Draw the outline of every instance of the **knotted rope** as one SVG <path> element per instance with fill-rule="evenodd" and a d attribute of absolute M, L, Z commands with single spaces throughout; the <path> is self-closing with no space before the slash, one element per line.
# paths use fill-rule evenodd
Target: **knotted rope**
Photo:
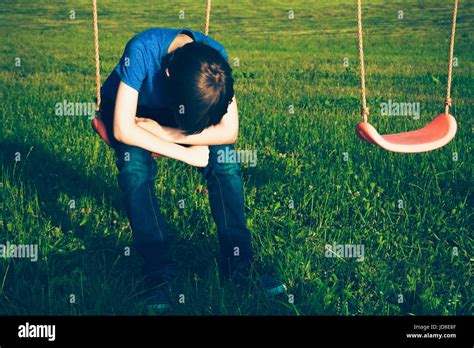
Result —
<path fill-rule="evenodd" d="M 367 122 L 367 119 L 370 114 L 366 99 L 365 73 L 364 60 L 363 40 L 362 17 L 362 11 L 361 0 L 358 0 L 357 4 L 358 20 L 358 31 L 359 51 L 359 55 L 361 79 L 362 110 L 362 114 L 364 118 L 364 122 Z M 456 26 L 457 13 L 458 7 L 458 0 L 454 0 L 454 8 L 452 22 L 452 28 L 450 40 L 449 57 L 448 66 L 447 89 L 445 103 L 445 114 L 448 115 L 449 113 L 449 109 L 452 104 L 451 94 L 452 74 L 453 64 L 454 46 Z"/>
<path fill-rule="evenodd" d="M 99 35 L 98 26 L 97 5 L 97 1 L 93 0 L 93 20 L 94 40 L 95 62 L 95 78 L 96 100 L 95 107 L 96 115 L 99 113 L 101 101 L 101 96 L 100 89 L 101 85 L 100 72 L 100 67 L 99 44 Z"/>
<path fill-rule="evenodd" d="M 454 0 L 454 6 L 452 22 L 452 27 L 450 41 L 448 69 L 447 84 L 447 88 L 445 104 L 445 114 L 448 115 L 449 113 L 449 109 L 452 105 L 451 92 L 452 74 L 453 66 L 454 44 L 455 38 L 456 24 L 458 5 L 458 0 Z"/>
<path fill-rule="evenodd" d="M 207 3 L 205 17 L 205 35 L 208 36 L 210 20 L 211 4 L 211 0 L 207 0 Z"/>
<path fill-rule="evenodd" d="M 362 11 L 361 0 L 358 0 L 357 6 L 358 16 L 358 31 L 359 53 L 360 70 L 361 76 L 361 84 L 362 106 L 362 115 L 364 119 L 364 122 L 367 122 L 367 119 L 370 114 L 369 108 L 367 107 L 366 94 L 365 76 L 364 57 L 363 43 L 362 20 Z"/>

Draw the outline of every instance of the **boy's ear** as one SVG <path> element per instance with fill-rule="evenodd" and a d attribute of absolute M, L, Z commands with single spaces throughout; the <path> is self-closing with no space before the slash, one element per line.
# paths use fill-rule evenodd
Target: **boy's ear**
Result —
<path fill-rule="evenodd" d="M 166 67 L 165 72 L 166 76 L 169 77 L 170 75 L 168 67 L 167 69 Z"/>

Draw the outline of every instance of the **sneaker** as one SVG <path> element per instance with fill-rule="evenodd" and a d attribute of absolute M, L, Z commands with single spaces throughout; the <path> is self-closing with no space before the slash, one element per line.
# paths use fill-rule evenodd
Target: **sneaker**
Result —
<path fill-rule="evenodd" d="M 280 294 L 286 291 L 287 289 L 286 285 L 282 282 L 273 278 L 273 277 L 266 273 L 259 275 L 258 274 L 250 275 L 249 269 L 243 269 L 233 274 L 231 280 L 236 284 L 245 286 L 251 284 L 253 280 L 262 292 L 269 296 L 275 296 Z"/>
<path fill-rule="evenodd" d="M 170 293 L 169 289 L 166 285 L 165 287 L 160 287 L 151 289 L 147 291 L 146 296 L 146 302 L 145 306 L 148 313 L 151 314 L 162 314 L 170 309 Z"/>
<path fill-rule="evenodd" d="M 259 278 L 263 291 L 269 296 L 276 296 L 285 292 L 287 289 L 286 285 L 282 282 L 272 277 L 268 274 L 262 274 Z"/>

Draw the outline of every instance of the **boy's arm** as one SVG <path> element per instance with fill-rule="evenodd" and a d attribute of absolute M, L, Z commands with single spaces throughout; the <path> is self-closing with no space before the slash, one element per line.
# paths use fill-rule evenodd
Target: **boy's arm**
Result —
<path fill-rule="evenodd" d="M 208 165 L 209 150 L 207 146 L 192 146 L 187 148 L 161 138 L 138 126 L 135 121 L 135 114 L 138 101 L 138 92 L 121 81 L 117 93 L 114 115 L 114 124 L 113 128 L 114 136 L 118 141 L 129 145 L 136 146 L 155 153 L 181 161 L 194 166 L 203 167 Z"/>
<path fill-rule="evenodd" d="M 227 113 L 223 117 L 220 123 L 216 125 L 207 128 L 198 134 L 188 135 L 183 134 L 179 129 L 166 127 L 162 126 L 154 120 L 143 118 L 137 118 L 137 125 L 160 138 L 173 143 L 188 145 L 217 145 L 230 144 L 236 141 L 238 134 L 239 125 L 237 105 L 235 97 L 229 105 Z"/>

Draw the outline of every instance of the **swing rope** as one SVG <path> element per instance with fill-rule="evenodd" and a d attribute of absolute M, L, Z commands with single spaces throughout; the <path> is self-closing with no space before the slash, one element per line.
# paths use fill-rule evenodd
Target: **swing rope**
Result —
<path fill-rule="evenodd" d="M 366 99 L 365 71 L 364 62 L 363 37 L 362 22 L 362 11 L 361 0 L 358 0 L 357 4 L 358 20 L 358 31 L 359 51 L 359 55 L 361 79 L 362 110 L 362 114 L 365 123 L 367 123 L 367 119 L 370 114 Z M 450 41 L 447 84 L 447 89 L 445 103 L 445 114 L 449 116 L 449 109 L 452 104 L 451 94 L 452 72 L 453 64 L 454 44 L 455 38 L 456 24 L 458 5 L 458 0 L 454 0 L 454 8 L 452 22 L 452 27 Z"/>
<path fill-rule="evenodd" d="M 208 36 L 210 20 L 211 4 L 211 0 L 207 0 L 207 3 L 205 17 L 205 32 L 204 32 L 206 36 Z"/>
<path fill-rule="evenodd" d="M 365 76 L 364 57 L 363 43 L 362 20 L 362 11 L 361 0 L 358 0 L 358 31 L 359 53 L 360 68 L 361 76 L 361 83 L 362 105 L 362 114 L 365 123 L 367 123 L 367 119 L 370 114 L 369 108 L 367 107 L 366 94 Z"/>
<path fill-rule="evenodd" d="M 447 87 L 446 97 L 445 104 L 445 114 L 448 115 L 449 113 L 449 109 L 452 105 L 451 92 L 452 73 L 453 67 L 454 44 L 455 38 L 456 24 L 458 5 L 458 0 L 455 0 L 454 7 L 452 22 L 452 28 L 450 40 L 450 48 L 448 68 Z"/>
<path fill-rule="evenodd" d="M 95 62 L 95 78 L 96 100 L 95 107 L 96 115 L 98 115 L 100 109 L 101 99 L 101 95 L 100 90 L 101 86 L 100 69 L 99 43 L 98 21 L 97 10 L 97 1 L 93 0 L 93 22 L 94 40 Z"/>

